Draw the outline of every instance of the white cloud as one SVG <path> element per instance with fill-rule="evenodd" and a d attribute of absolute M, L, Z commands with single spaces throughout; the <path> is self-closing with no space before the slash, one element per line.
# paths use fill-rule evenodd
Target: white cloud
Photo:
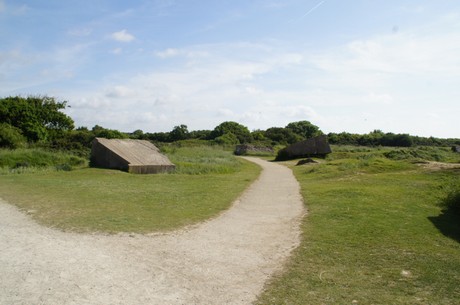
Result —
<path fill-rule="evenodd" d="M 233 111 L 229 109 L 225 108 L 222 108 L 217 110 L 218 115 L 221 116 L 229 118 L 233 117 L 235 115 Z"/>
<path fill-rule="evenodd" d="M 444 31 L 430 29 L 400 30 L 397 34 L 383 35 L 358 39 L 334 48 L 314 52 L 270 42 L 266 44 L 236 43 L 201 44 L 180 48 L 168 48 L 157 51 L 148 57 L 151 70 L 147 66 L 142 68 L 143 73 L 124 72 L 120 67 L 116 75 L 107 74 L 103 84 L 99 83 L 90 91 L 66 93 L 65 97 L 69 99 L 77 124 L 91 126 L 98 124 L 126 131 L 141 129 L 145 131 L 169 131 L 177 124 L 186 124 L 191 129 L 211 129 L 224 120 L 238 121 L 252 129 L 283 126 L 292 121 L 308 120 L 326 131 L 368 132 L 374 129 L 425 135 L 434 127 L 440 132 L 449 125 L 435 121 L 434 117 L 427 119 L 427 113 L 436 113 L 437 103 L 449 106 L 452 113 L 459 112 L 458 106 L 453 104 L 452 93 L 459 98 L 455 85 L 460 73 L 458 51 L 460 43 L 456 38 L 458 22 L 450 17 L 451 26 Z M 74 46 L 55 52 L 53 64 L 71 73 L 78 63 L 85 54 L 85 46 Z M 0 62 L 4 65 L 11 65 L 11 59 L 19 65 L 22 61 L 33 60 L 20 53 L 0 54 Z M 115 54 L 122 54 L 121 47 L 111 50 Z M 130 34 L 123 29 L 121 36 Z M 131 115 L 121 117 L 121 112 Z"/>
<path fill-rule="evenodd" d="M 162 58 L 168 58 L 177 56 L 182 53 L 177 49 L 171 48 L 169 48 L 163 51 L 159 51 L 155 53 L 156 56 Z"/>
<path fill-rule="evenodd" d="M 134 94 L 133 90 L 125 86 L 115 86 L 112 88 L 108 89 L 106 94 L 105 95 L 110 98 L 125 98 L 132 97 Z"/>
<path fill-rule="evenodd" d="M 400 31 L 396 34 L 376 36 L 368 39 L 356 40 L 340 47 L 310 58 L 313 63 L 325 71 L 337 73 L 346 73 L 356 71 L 369 73 L 369 72 L 413 75 L 418 76 L 429 73 L 460 73 L 457 68 L 460 61 L 458 54 L 460 42 L 457 38 L 460 25 L 459 21 L 446 20 L 442 26 L 433 25 L 408 31 Z"/>
<path fill-rule="evenodd" d="M 116 49 L 112 49 L 111 52 L 113 54 L 118 55 L 122 53 L 123 51 L 123 49 L 121 48 L 114 48 Z"/>
<path fill-rule="evenodd" d="M 111 36 L 112 39 L 121 42 L 130 42 L 134 40 L 135 38 L 136 37 L 129 33 L 128 32 L 126 29 L 120 30 L 122 31 L 112 33 Z"/>
<path fill-rule="evenodd" d="M 364 104 L 368 104 L 385 105 L 390 105 L 394 102 L 394 98 L 389 94 L 377 94 L 373 92 L 372 92 L 367 95 L 361 98 L 361 102 Z"/>

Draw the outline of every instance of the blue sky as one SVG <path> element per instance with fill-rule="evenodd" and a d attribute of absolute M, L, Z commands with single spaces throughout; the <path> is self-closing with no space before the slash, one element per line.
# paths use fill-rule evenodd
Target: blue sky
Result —
<path fill-rule="evenodd" d="M 460 137 L 459 119 L 460 109 L 460 1 L 325 0 L 321 1 L 297 0 L 230 0 L 128 0 L 0 0 L 0 96 L 21 95 L 49 95 L 68 102 L 71 107 L 66 110 L 79 126 L 92 127 L 96 124 L 123 131 L 141 129 L 145 132 L 170 131 L 175 125 L 186 124 L 190 130 L 212 129 L 223 121 L 237 121 L 252 130 L 286 126 L 289 122 L 308 120 L 326 132 L 348 132 L 365 133 L 378 129 L 388 132 L 440 137 Z"/>

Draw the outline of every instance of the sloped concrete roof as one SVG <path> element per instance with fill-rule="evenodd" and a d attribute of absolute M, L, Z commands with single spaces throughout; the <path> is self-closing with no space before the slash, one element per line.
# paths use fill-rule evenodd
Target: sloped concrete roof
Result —
<path fill-rule="evenodd" d="M 114 139 L 96 138 L 96 141 L 101 144 L 126 161 L 131 165 L 173 165 L 170 161 L 165 155 L 161 154 L 159 150 L 155 145 L 148 141 L 144 140 L 122 139 Z"/>
<path fill-rule="evenodd" d="M 91 165 L 97 167 L 123 170 L 131 173 L 142 174 L 152 174 L 156 173 L 169 172 L 174 170 L 175 166 L 165 155 L 161 154 L 158 148 L 148 141 L 143 140 L 121 139 L 115 139 L 95 138 L 92 144 L 91 157 Z"/>

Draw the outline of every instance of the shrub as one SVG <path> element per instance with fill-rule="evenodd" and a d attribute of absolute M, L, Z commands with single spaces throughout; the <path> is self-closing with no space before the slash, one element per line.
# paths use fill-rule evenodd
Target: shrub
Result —
<path fill-rule="evenodd" d="M 443 208 L 449 212 L 458 216 L 460 216 L 460 187 L 449 192 L 445 198 L 442 203 Z"/>
<path fill-rule="evenodd" d="M 23 147 L 25 146 L 26 140 L 24 136 L 22 135 L 21 130 L 8 124 L 4 123 L 0 123 L 0 147 L 4 147 L 14 149 L 18 148 Z"/>
<path fill-rule="evenodd" d="M 240 143 L 238 139 L 233 133 L 229 132 L 230 133 L 226 133 L 214 139 L 215 143 L 219 144 L 220 145 L 235 145 Z"/>

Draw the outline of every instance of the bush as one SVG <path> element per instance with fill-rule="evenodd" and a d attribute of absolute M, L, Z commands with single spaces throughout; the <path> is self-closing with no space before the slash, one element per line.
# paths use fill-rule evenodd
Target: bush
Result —
<path fill-rule="evenodd" d="M 4 123 L 0 123 L 0 147 L 3 147 L 13 149 L 24 147 L 26 143 L 26 138 L 22 135 L 21 130 L 8 124 Z"/>
<path fill-rule="evenodd" d="M 443 201 L 442 204 L 443 208 L 450 213 L 460 216 L 460 188 L 459 188 L 449 192 L 446 197 Z"/>
<path fill-rule="evenodd" d="M 226 133 L 214 139 L 215 143 L 219 144 L 220 145 L 235 145 L 240 143 L 238 139 L 234 134 L 230 132 L 231 133 Z"/>

